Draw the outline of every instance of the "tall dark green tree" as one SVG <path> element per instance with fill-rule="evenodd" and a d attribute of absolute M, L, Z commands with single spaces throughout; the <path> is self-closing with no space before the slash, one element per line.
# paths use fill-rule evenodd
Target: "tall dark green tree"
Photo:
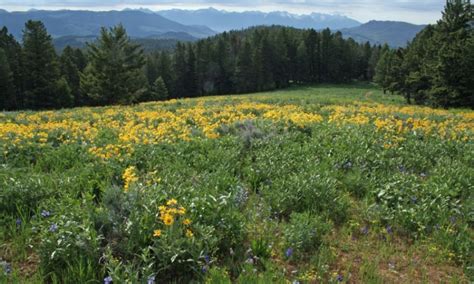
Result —
<path fill-rule="evenodd" d="M 474 64 L 474 52 L 473 7 L 469 1 L 463 0 L 447 0 L 442 19 L 436 25 L 426 27 L 409 45 L 406 50 L 393 53 L 390 57 L 382 56 L 378 66 L 388 66 L 388 68 L 377 68 L 376 80 L 380 82 L 382 77 L 386 80 L 382 85 L 387 86 L 389 90 L 398 92 L 406 97 L 409 102 L 413 99 L 415 103 L 446 107 L 474 107 L 474 73 L 471 68 Z M 388 77 L 384 72 L 388 70 Z"/>
<path fill-rule="evenodd" d="M 81 94 L 80 89 L 80 75 L 82 64 L 82 57 L 78 57 L 80 53 L 79 53 L 74 49 L 69 46 L 67 46 L 63 51 L 59 59 L 61 72 L 62 76 L 66 79 L 68 86 L 74 99 L 74 105 L 79 106 L 87 104 L 86 98 Z"/>
<path fill-rule="evenodd" d="M 15 105 L 15 90 L 13 80 L 13 74 L 10 67 L 6 53 L 1 47 L 0 49 L 0 106 L 0 110 L 7 110 L 14 109 Z"/>
<path fill-rule="evenodd" d="M 194 49 L 192 45 L 188 43 L 186 50 L 187 57 L 186 61 L 186 65 L 185 82 L 186 82 L 185 87 L 186 96 L 189 97 L 194 97 L 198 95 L 198 85 L 197 87 L 198 79 L 196 73 L 196 59 Z"/>
<path fill-rule="evenodd" d="M 160 75 L 155 81 L 152 85 L 149 100 L 152 101 L 164 100 L 168 98 L 169 94 L 164 81 L 162 77 Z"/>
<path fill-rule="evenodd" d="M 181 98 L 187 96 L 187 91 L 186 87 L 187 81 L 187 71 L 186 52 L 186 48 L 184 44 L 178 43 L 175 50 L 174 55 L 174 66 L 173 64 L 174 77 L 173 98 Z"/>
<path fill-rule="evenodd" d="M 145 94 L 148 88 L 148 83 L 144 74 L 143 69 L 145 62 L 145 58 L 142 50 L 139 45 L 132 43 L 127 35 L 125 28 L 121 25 L 108 29 L 103 28 L 99 37 L 96 43 L 88 45 L 88 54 L 90 62 L 81 76 L 81 91 L 91 99 L 93 103 L 97 105 L 112 104 L 128 104 L 140 101 L 142 96 Z"/>
<path fill-rule="evenodd" d="M 249 41 L 245 40 L 243 46 L 240 50 L 238 55 L 234 78 L 235 78 L 236 90 L 237 92 L 242 93 L 249 92 L 255 89 L 255 79 L 254 66 L 252 60 L 252 48 Z"/>
<path fill-rule="evenodd" d="M 13 35 L 9 34 L 7 27 L 3 27 L 0 31 L 0 48 L 4 50 L 6 59 L 8 63 L 8 69 L 6 66 L 5 68 L 10 70 L 12 74 L 13 94 L 9 97 L 8 101 L 4 102 L 3 104 L 6 109 L 16 109 L 24 107 L 24 93 L 23 62 L 23 58 L 22 49 L 21 45 L 17 42 Z"/>
<path fill-rule="evenodd" d="M 26 24 L 23 36 L 24 78 L 26 105 L 28 108 L 39 109 L 50 108 L 67 107 L 73 105 L 73 99 L 66 81 L 61 75 L 57 56 L 54 49 L 51 36 L 48 34 L 42 22 L 29 20 Z"/>
<path fill-rule="evenodd" d="M 448 0 L 442 18 L 437 25 L 437 32 L 433 38 L 432 45 L 438 45 L 437 64 L 432 75 L 432 87 L 429 93 L 431 104 L 438 106 L 449 107 L 465 106 L 474 107 L 474 74 L 473 70 L 474 54 L 473 47 L 474 35 L 473 22 L 474 24 L 473 11 L 473 7 L 470 1 L 460 0 Z"/>

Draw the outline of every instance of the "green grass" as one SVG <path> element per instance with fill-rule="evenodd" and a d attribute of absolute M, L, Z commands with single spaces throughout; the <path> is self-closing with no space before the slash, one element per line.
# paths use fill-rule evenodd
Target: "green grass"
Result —
<path fill-rule="evenodd" d="M 473 280 L 473 232 L 472 228 L 474 164 L 474 154 L 471 112 L 466 110 L 446 111 L 412 107 L 402 110 L 406 105 L 401 97 L 382 94 L 380 90 L 368 85 L 294 87 L 288 90 L 255 94 L 193 99 L 110 108 L 82 108 L 46 113 L 6 113 L 0 117 L 0 224 L 0 283 L 101 283 L 109 276 L 116 282 L 145 283 L 153 275 L 157 283 L 285 283 L 297 280 L 303 283 L 425 283 L 429 282 L 466 283 Z M 181 115 L 188 110 L 196 110 L 180 124 L 173 124 L 173 132 L 189 126 L 187 139 L 171 139 L 153 143 L 135 142 L 121 143 L 121 135 L 135 132 L 128 122 L 155 127 L 167 122 L 156 114 L 162 111 Z M 436 131 L 421 130 L 398 132 L 389 125 L 379 130 L 374 126 L 377 119 L 399 119 L 408 130 L 410 117 L 428 119 Z M 235 120 L 228 124 L 219 123 L 217 139 L 206 138 L 199 121 L 204 117 L 250 114 L 254 119 Z M 74 137 L 75 127 L 49 129 L 40 127 L 59 121 L 87 122 L 79 127 L 98 129 L 93 139 Z M 7 130 L 23 134 L 11 125 L 35 125 L 33 133 L 47 132 L 47 140 L 41 141 L 37 136 L 18 139 Z M 96 156 L 90 148 L 117 145 L 126 147 L 105 160 Z M 256 108 L 259 104 L 294 117 L 295 121 L 263 119 L 267 110 Z M 337 105 L 343 107 L 345 115 L 330 120 Z M 369 123 L 353 123 L 356 114 L 366 115 Z M 321 114 L 321 122 L 305 120 L 307 114 Z M 444 121 L 448 124 L 447 135 L 438 132 Z M 167 213 L 175 222 L 170 226 L 164 225 Z M 293 114 L 288 104 L 298 108 Z M 138 116 L 148 112 L 150 119 Z M 358 113 L 361 106 L 368 112 Z"/>

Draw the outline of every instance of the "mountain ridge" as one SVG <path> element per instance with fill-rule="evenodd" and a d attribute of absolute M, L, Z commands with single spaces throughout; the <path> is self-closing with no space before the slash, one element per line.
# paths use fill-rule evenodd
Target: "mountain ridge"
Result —
<path fill-rule="evenodd" d="M 426 27 L 426 25 L 419 25 L 398 21 L 379 21 L 373 20 L 356 27 L 340 30 L 341 32 L 346 38 L 350 37 L 357 41 L 368 41 L 374 44 L 387 44 L 392 47 L 403 47 L 417 35 L 420 31 Z"/>
<path fill-rule="evenodd" d="M 109 27 L 122 23 L 127 30 L 130 36 L 137 37 L 141 37 L 156 36 L 170 32 L 184 32 L 195 38 L 203 38 L 217 34 L 216 32 L 207 27 L 199 26 L 189 26 L 173 21 L 155 13 L 145 13 L 141 11 L 132 10 L 122 11 L 102 11 L 60 10 L 56 11 L 38 10 L 32 11 L 2 13 L 0 20 L 0 26 L 6 26 L 15 37 L 21 38 L 22 30 L 26 21 L 30 19 L 37 20 L 41 20 L 45 25 L 52 37 L 57 38 L 64 36 L 80 36 L 99 35 L 101 27 Z"/>
<path fill-rule="evenodd" d="M 191 10 L 175 9 L 156 11 L 156 13 L 170 19 L 188 25 L 199 23 L 209 27 L 214 30 L 221 32 L 231 30 L 236 30 L 254 26 L 267 25 L 274 25 L 289 26 L 297 28 L 311 28 L 320 29 L 329 28 L 334 30 L 342 28 L 348 28 L 360 25 L 361 23 L 348 17 L 336 14 L 332 15 L 331 14 L 313 13 L 304 15 L 290 13 L 283 11 L 263 12 L 259 11 L 249 11 L 239 12 L 220 10 L 213 8 Z"/>

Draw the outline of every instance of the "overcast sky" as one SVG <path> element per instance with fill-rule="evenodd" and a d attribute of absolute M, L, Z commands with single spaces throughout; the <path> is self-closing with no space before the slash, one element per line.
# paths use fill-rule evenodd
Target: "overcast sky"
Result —
<path fill-rule="evenodd" d="M 120 10 L 126 8 L 137 8 L 142 7 L 154 10 L 170 9 L 170 8 L 193 9 L 212 7 L 219 9 L 238 11 L 252 10 L 271 11 L 286 11 L 301 14 L 307 14 L 314 12 L 337 14 L 342 14 L 360 21 L 365 22 L 373 19 L 378 20 L 400 20 L 419 24 L 426 23 L 433 23 L 440 18 L 445 0 L 418 0 L 414 1 L 406 0 L 357 0 L 353 1 L 343 0 L 245 0 L 234 1 L 226 0 L 221 1 L 211 0 L 182 0 L 178 1 L 164 0 L 91 0 L 0 0 L 0 8 L 11 11 L 26 10 L 33 8 L 38 9 L 77 9 L 100 10 Z"/>

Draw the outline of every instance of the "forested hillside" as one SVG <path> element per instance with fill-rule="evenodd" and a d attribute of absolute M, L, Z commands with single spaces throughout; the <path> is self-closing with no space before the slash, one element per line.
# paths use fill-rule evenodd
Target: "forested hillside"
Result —
<path fill-rule="evenodd" d="M 403 95 L 409 103 L 422 104 L 445 107 L 474 107 L 474 9 L 470 1 L 450 0 L 447 4 L 441 20 L 435 25 L 430 25 L 417 35 L 407 48 L 395 50 L 386 49 L 376 69 L 377 73 L 375 80 L 384 90 Z"/>
<path fill-rule="evenodd" d="M 5 27 L 1 32 L 0 39 L 3 83 L 7 91 L 2 93 L 1 109 L 32 109 L 55 108 L 88 105 L 123 104 L 162 99 L 251 92 L 284 88 L 292 84 L 349 82 L 353 80 L 372 80 L 381 47 L 358 43 L 351 39 L 345 40 L 340 32 L 334 33 L 327 29 L 320 32 L 275 26 L 254 28 L 226 33 L 192 43 L 178 43 L 173 52 L 159 52 L 146 56 L 141 46 L 132 42 L 122 26 L 102 30 L 99 39 L 84 51 L 68 47 L 60 56 L 55 53 L 51 37 L 42 23 L 37 21 L 27 21 L 22 44 L 18 43 Z"/>

